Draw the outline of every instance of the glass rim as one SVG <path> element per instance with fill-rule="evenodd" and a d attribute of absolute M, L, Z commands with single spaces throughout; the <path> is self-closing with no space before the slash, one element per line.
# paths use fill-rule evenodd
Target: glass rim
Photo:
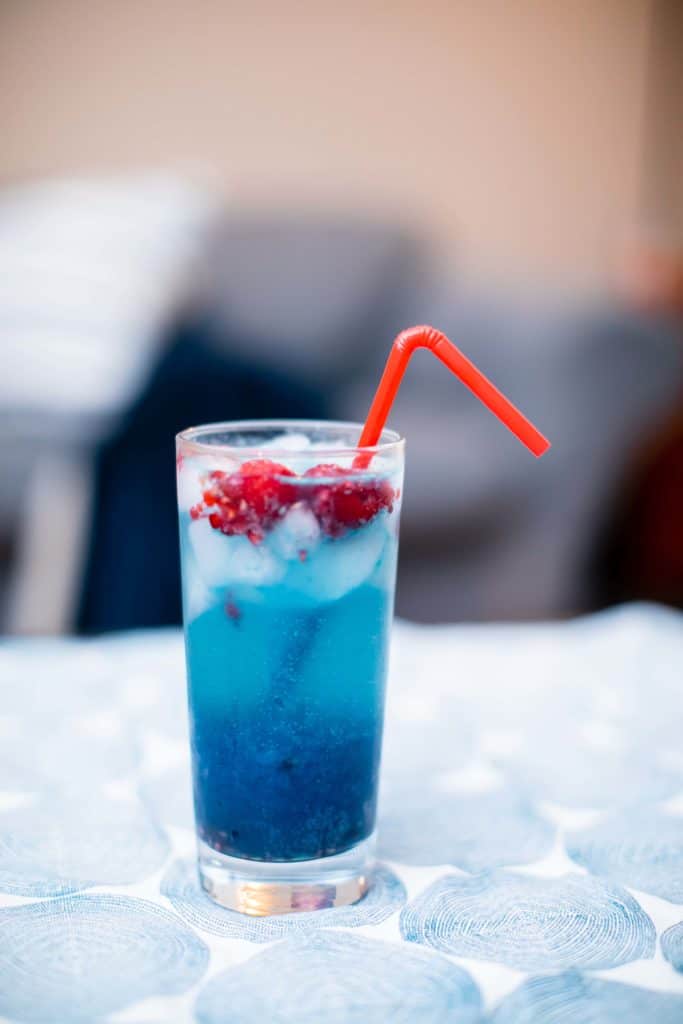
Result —
<path fill-rule="evenodd" d="M 276 448 L 269 445 L 232 445 L 228 443 L 208 443 L 201 439 L 207 435 L 222 433 L 234 433 L 273 429 L 281 433 L 333 429 L 355 431 L 359 437 L 364 425 L 353 421 L 331 420 L 283 419 L 251 419 L 215 422 L 186 428 L 176 434 L 176 441 L 188 447 L 197 454 L 222 453 L 235 456 L 250 455 L 263 455 L 290 458 L 305 454 L 311 449 Z M 335 457 L 355 455 L 359 453 L 386 454 L 403 450 L 406 439 L 393 429 L 385 428 L 377 445 L 364 447 L 332 444 L 328 447 L 315 447 L 315 455 Z"/>

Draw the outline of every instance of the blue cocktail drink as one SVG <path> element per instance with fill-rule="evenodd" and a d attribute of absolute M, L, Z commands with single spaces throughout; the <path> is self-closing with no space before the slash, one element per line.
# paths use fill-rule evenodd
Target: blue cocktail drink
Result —
<path fill-rule="evenodd" d="M 186 430 L 177 437 L 178 484 L 185 628 L 200 880 L 208 893 L 225 906 L 251 914 L 271 914 L 351 903 L 364 895 L 371 860 L 382 730 L 389 630 L 392 616 L 403 464 L 403 441 L 383 427 L 412 353 L 421 348 L 429 350 L 479 398 L 537 457 L 549 449 L 548 439 L 439 331 L 425 324 L 402 331 L 395 340 L 362 430 L 359 425 L 284 421 L 220 424 Z"/>
<path fill-rule="evenodd" d="M 392 617 L 404 444 L 388 431 L 365 466 L 354 465 L 359 427 L 347 424 L 245 423 L 187 430 L 178 439 L 178 474 L 184 610 L 195 800 L 201 883 L 220 903 L 250 913 L 271 913 L 351 902 L 363 895 L 372 848 L 381 746 L 389 631 Z"/>
<path fill-rule="evenodd" d="M 429 350 L 454 374 L 535 454 L 540 457 L 551 445 L 537 429 L 439 330 L 424 324 L 401 332 L 395 339 L 362 430 L 359 425 L 284 421 L 220 424 L 186 430 L 177 436 L 177 450 L 183 593 L 200 883 L 218 903 L 243 912 L 262 915 L 338 905 L 357 901 L 365 893 L 371 859 L 382 732 L 388 640 L 392 616 L 404 443 L 384 425 L 410 358 L 420 347 Z"/>

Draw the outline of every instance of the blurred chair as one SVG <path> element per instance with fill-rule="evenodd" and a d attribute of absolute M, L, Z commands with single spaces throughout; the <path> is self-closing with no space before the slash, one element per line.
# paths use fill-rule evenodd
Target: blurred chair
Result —
<path fill-rule="evenodd" d="M 78 179 L 18 185 L 0 192 L 0 332 L 3 356 L 0 397 L 4 430 L 0 456 L 0 532 L 4 561 L 0 593 L 0 622 L 12 632 L 57 632 L 70 628 L 81 579 L 83 548 L 91 490 L 91 463 L 98 445 L 113 429 L 124 408 L 133 401 L 162 344 L 164 326 L 184 290 L 199 248 L 216 210 L 215 200 L 205 191 L 169 174 L 105 179 Z"/>
<path fill-rule="evenodd" d="M 602 541 L 598 548 L 595 568 L 597 605 L 604 606 L 630 600 L 655 601 L 683 608 L 683 400 L 682 409 L 670 419 L 644 449 L 638 453 L 617 496 L 612 520 L 607 523 Z"/>

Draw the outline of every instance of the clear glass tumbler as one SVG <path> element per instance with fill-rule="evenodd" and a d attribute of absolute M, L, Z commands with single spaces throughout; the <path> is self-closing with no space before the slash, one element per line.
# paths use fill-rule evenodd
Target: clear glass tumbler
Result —
<path fill-rule="evenodd" d="M 336 906 L 357 901 L 366 892 L 373 850 L 389 636 L 392 618 L 405 442 L 395 433 L 386 430 L 376 448 L 357 449 L 360 424 L 302 421 L 247 421 L 203 426 L 183 431 L 176 440 L 184 615 L 199 872 L 203 887 L 217 903 L 247 914 L 264 915 Z"/>

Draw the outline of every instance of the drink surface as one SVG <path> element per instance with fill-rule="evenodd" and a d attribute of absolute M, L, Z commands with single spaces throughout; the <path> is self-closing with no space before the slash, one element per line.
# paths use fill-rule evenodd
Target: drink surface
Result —
<path fill-rule="evenodd" d="M 282 517 L 254 542 L 244 535 L 226 535 L 183 505 L 179 486 L 183 584 L 195 806 L 199 836 L 214 850 L 236 857 L 263 861 L 303 861 L 342 853 L 368 837 L 374 829 L 388 647 L 397 553 L 398 501 L 374 511 L 370 521 L 338 531 L 322 516 L 314 516 L 305 490 Z M 185 464 L 180 474 L 198 474 L 194 466 Z M 311 490 L 322 485 L 312 480 L 303 485 Z"/>

